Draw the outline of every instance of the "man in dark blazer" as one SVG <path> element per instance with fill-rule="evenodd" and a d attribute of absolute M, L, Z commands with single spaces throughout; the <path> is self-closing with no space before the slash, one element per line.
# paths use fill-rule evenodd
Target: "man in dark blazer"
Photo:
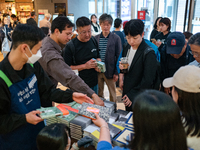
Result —
<path fill-rule="evenodd" d="M 129 65 L 127 73 L 120 73 L 119 78 L 120 76 L 119 83 L 120 87 L 123 91 L 123 93 L 122 98 L 125 105 L 127 111 L 132 111 L 132 106 L 134 99 L 140 92 L 141 91 L 145 89 L 149 89 L 153 88 L 153 82 L 156 77 L 157 63 L 156 56 L 154 51 L 151 47 L 147 45 L 143 38 L 144 34 L 144 24 L 141 20 L 137 19 L 133 19 L 126 23 L 126 24 L 124 29 L 126 37 L 128 43 L 123 49 L 122 57 L 127 57 Z M 121 61 L 119 66 L 121 70 L 124 69 L 122 63 L 121 65 Z"/>

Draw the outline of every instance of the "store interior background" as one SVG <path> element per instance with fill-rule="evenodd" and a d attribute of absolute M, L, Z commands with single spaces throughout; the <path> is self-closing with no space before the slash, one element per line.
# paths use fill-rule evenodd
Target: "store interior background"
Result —
<path fill-rule="evenodd" d="M 99 17 L 103 13 L 108 13 L 112 15 L 113 19 L 119 17 L 124 21 L 132 19 L 137 18 L 137 11 L 144 10 L 148 11 L 149 20 L 146 20 L 145 25 L 148 25 L 149 29 L 148 37 L 153 27 L 154 22 L 158 16 L 171 18 L 172 23 L 172 27 L 171 31 L 178 31 L 182 32 L 185 31 L 189 31 L 193 33 L 197 33 L 200 29 L 200 0 L 0 0 L 0 17 L 2 17 L 3 13 L 9 12 L 9 8 L 15 14 L 19 16 L 21 22 L 24 23 L 29 16 L 31 11 L 35 11 L 37 15 L 36 21 L 44 17 L 44 13 L 48 12 L 53 15 L 51 20 L 57 16 L 57 13 L 62 12 L 67 16 L 74 22 L 77 18 L 81 16 L 85 16 L 89 17 L 93 14 L 95 14 Z"/>

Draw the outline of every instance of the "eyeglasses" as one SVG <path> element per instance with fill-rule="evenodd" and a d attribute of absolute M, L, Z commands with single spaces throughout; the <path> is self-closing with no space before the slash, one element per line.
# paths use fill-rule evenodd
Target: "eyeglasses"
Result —
<path fill-rule="evenodd" d="M 87 34 L 85 33 L 91 34 L 91 30 L 87 31 L 84 31 L 80 32 L 80 34 L 85 35 Z"/>
<path fill-rule="evenodd" d="M 73 35 L 73 33 L 67 33 L 68 38 L 69 37 L 72 37 Z"/>
<path fill-rule="evenodd" d="M 198 52 L 190 51 L 190 52 L 193 56 L 198 57 L 199 55 L 199 53 Z"/>

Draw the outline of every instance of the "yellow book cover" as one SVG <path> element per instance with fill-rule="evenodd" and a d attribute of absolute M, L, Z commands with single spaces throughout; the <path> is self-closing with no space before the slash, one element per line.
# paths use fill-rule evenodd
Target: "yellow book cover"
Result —
<path fill-rule="evenodd" d="M 100 135 L 100 132 L 97 130 L 96 130 L 90 134 L 92 134 L 92 135 L 98 139 L 99 139 Z"/>
<path fill-rule="evenodd" d="M 121 130 L 124 130 L 124 127 L 114 124 L 111 124 Z"/>

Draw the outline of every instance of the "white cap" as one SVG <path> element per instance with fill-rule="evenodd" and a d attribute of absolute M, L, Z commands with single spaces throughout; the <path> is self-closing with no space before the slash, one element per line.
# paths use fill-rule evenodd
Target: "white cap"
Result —
<path fill-rule="evenodd" d="M 195 66 L 189 65 L 182 67 L 177 70 L 173 76 L 174 77 L 168 78 L 167 78 L 163 81 L 163 85 L 165 88 L 169 88 L 170 87 L 175 86 L 181 90 L 186 92 L 195 93 L 200 93 L 200 68 Z"/>

